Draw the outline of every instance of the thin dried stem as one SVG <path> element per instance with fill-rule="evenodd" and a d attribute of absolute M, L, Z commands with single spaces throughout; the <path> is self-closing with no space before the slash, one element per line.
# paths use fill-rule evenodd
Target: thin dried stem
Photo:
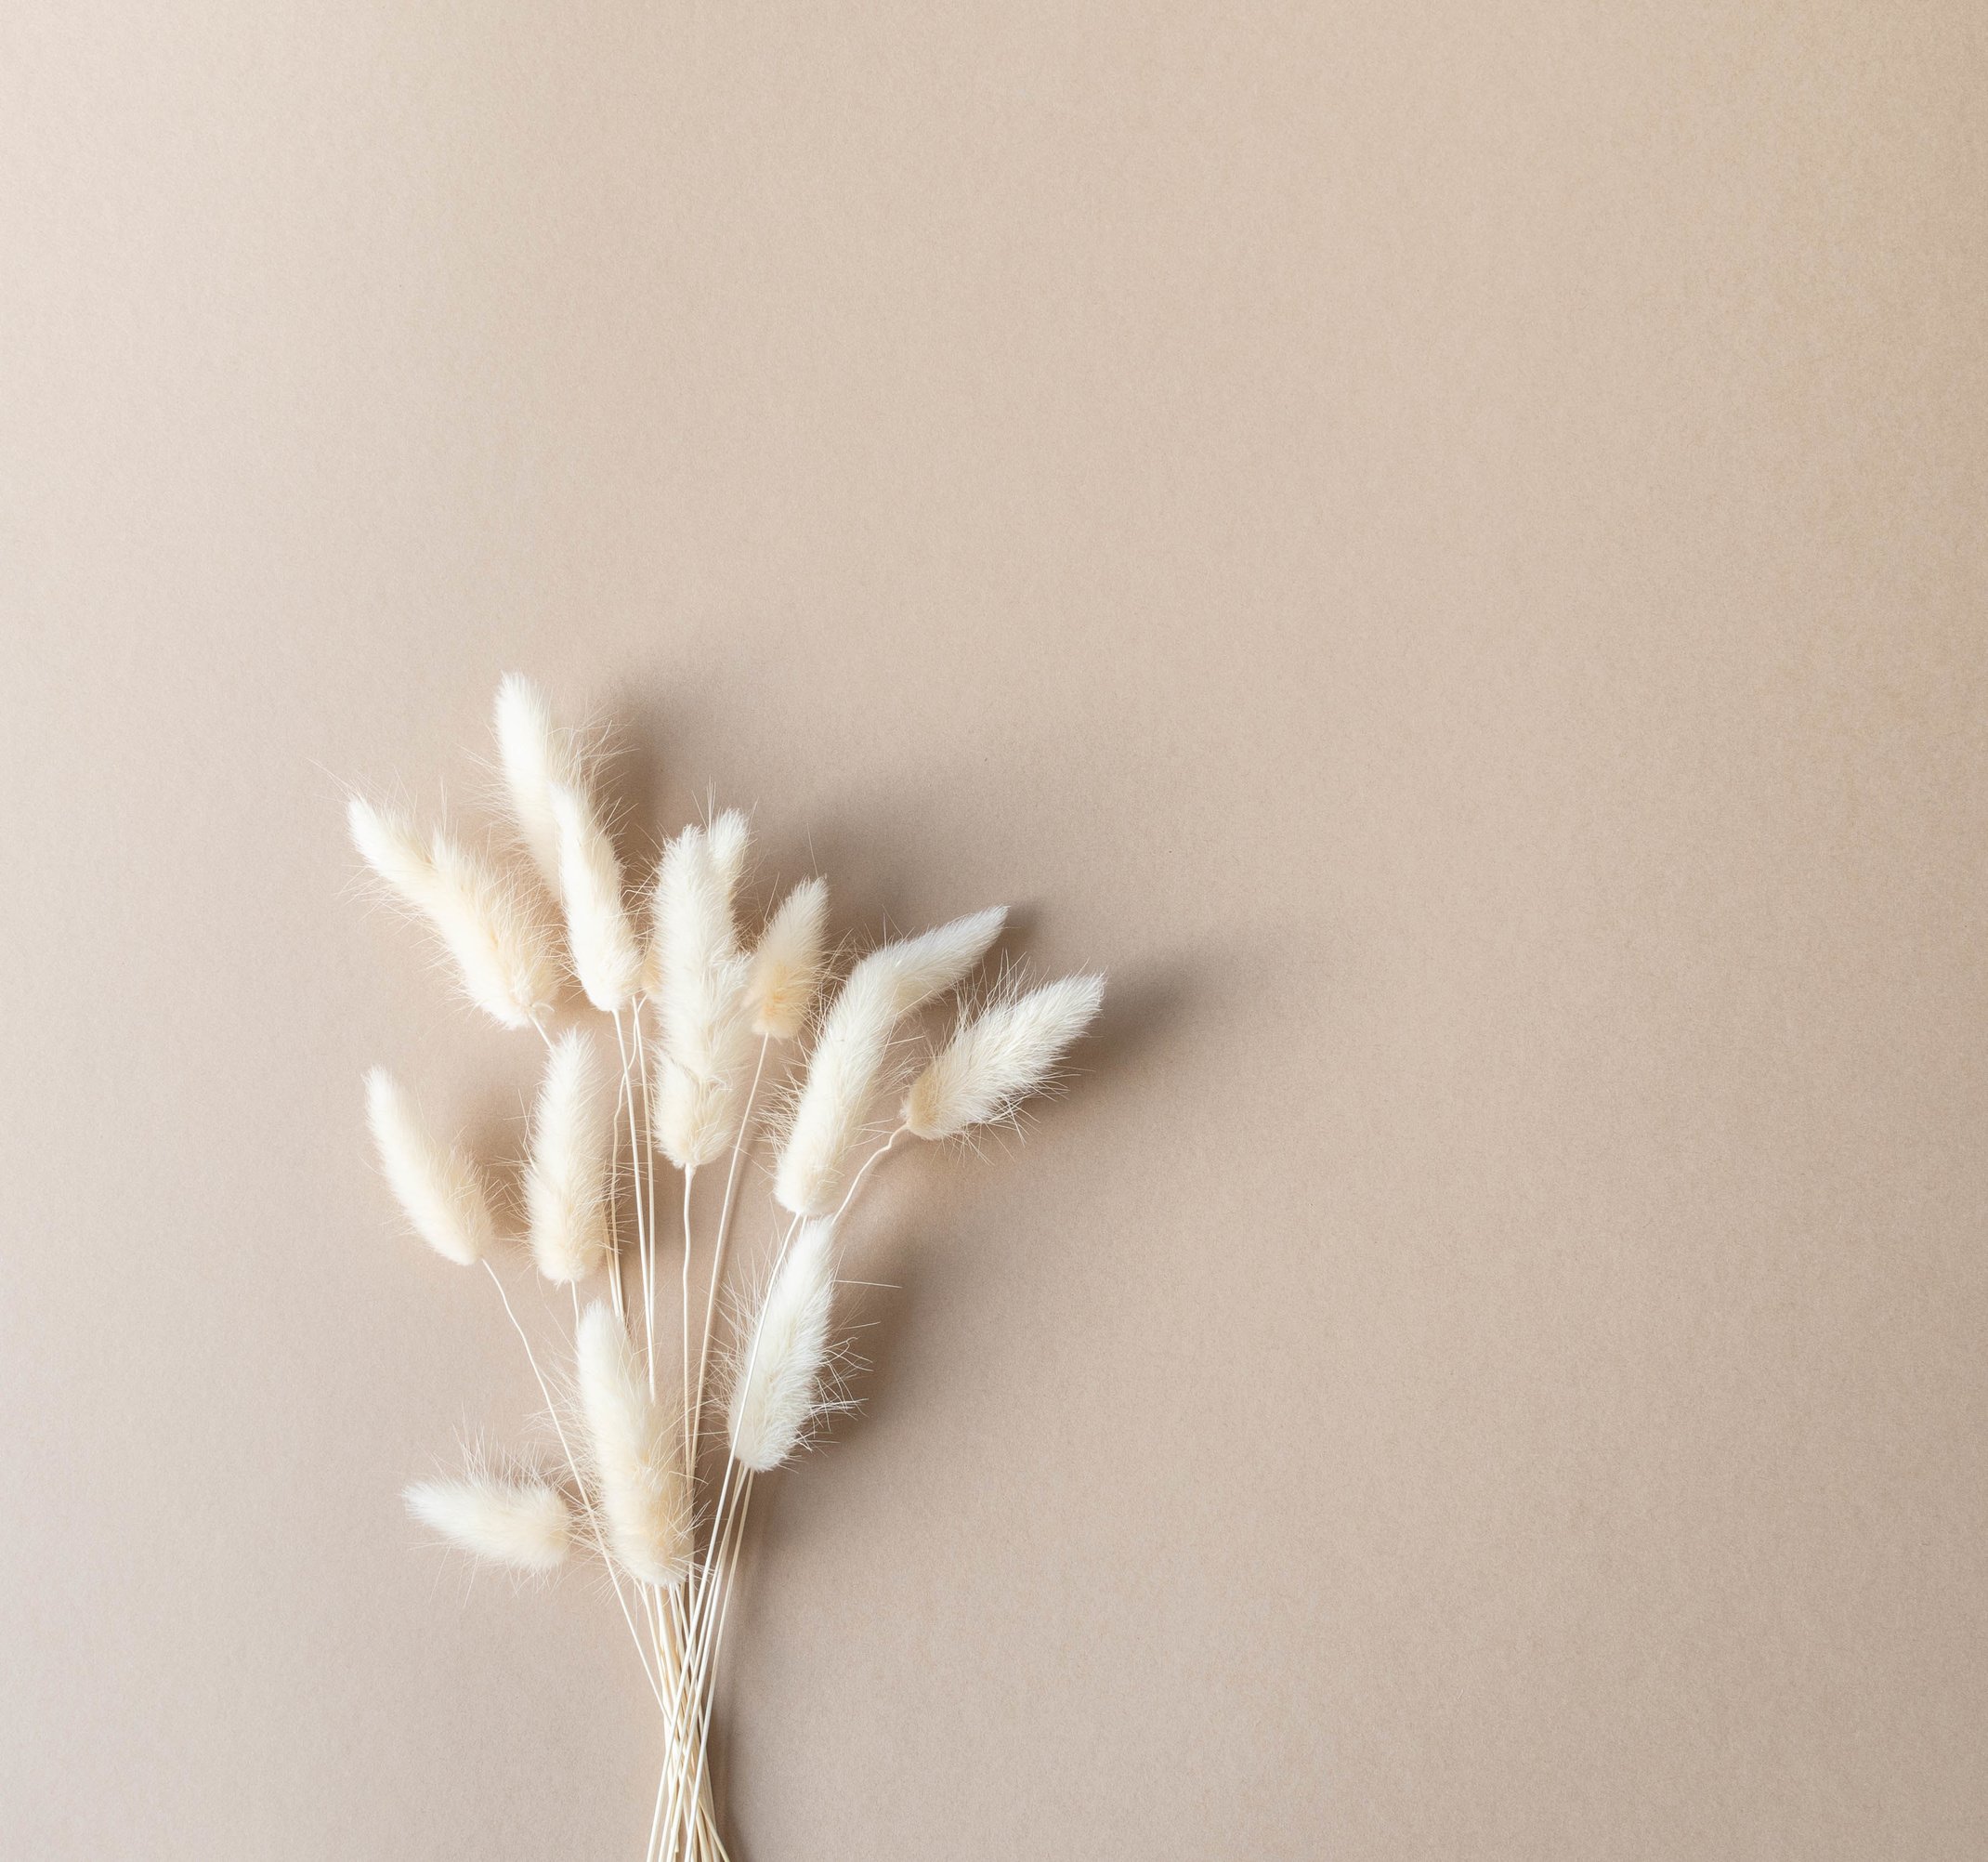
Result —
<path fill-rule="evenodd" d="M 909 1128 L 901 1123 L 865 1161 L 856 1174 L 835 1213 L 831 1219 L 832 1223 L 839 1224 L 870 1171 L 894 1147 L 899 1137 L 903 1136 Z"/>
<path fill-rule="evenodd" d="M 714 1246 L 700 1352 L 695 1403 L 690 1412 L 688 1466 L 696 1468 L 706 1380 L 708 1356 L 714 1323 L 716 1300 L 722 1275 L 737 1179 L 771 1039 L 763 1037 L 740 1125 L 734 1143 Z"/>
<path fill-rule="evenodd" d="M 655 1396 L 653 1334 L 653 1308 L 649 1252 L 644 1241 L 647 1230 L 641 1167 L 635 1154 L 639 1143 L 634 1105 L 634 1088 L 631 1082 L 631 1052 L 623 1032 L 619 1010 L 613 1016 L 622 1071 L 622 1088 L 627 1106 L 631 1144 L 631 1171 L 635 1206 L 637 1250 L 642 1269 L 646 1318 L 645 1356 L 647 1361 L 647 1378 L 650 1398 Z"/>
<path fill-rule="evenodd" d="M 550 1416 L 587 1520 L 628 1627 L 647 1680 L 666 1715 L 670 1711 L 658 1673 L 652 1672 L 607 1546 L 594 1508 L 551 1391 L 541 1370 L 528 1333 L 517 1318 L 500 1277 L 490 1261 L 483 1263 L 497 1291 L 504 1311 L 518 1336 Z"/>
<path fill-rule="evenodd" d="M 687 1426 L 690 1411 L 690 1264 L 692 1248 L 691 1208 L 692 1191 L 697 1172 L 694 1165 L 684 1171 L 683 1210 L 684 1249 L 682 1267 L 682 1340 L 683 1397 Z"/>
<path fill-rule="evenodd" d="M 753 1476 L 750 1471 L 741 1486 L 732 1522 L 726 1534 L 729 1562 L 721 1562 L 720 1586 L 714 1632 L 707 1628 L 695 1652 L 696 1670 L 692 1693 L 694 1713 L 699 1721 L 697 1768 L 693 1796 L 700 1801 L 706 1778 L 709 1737 L 715 1699 L 716 1665 L 720 1651 L 746 1514 L 750 1503 Z M 708 1627 L 712 1618 L 707 1608 L 705 1620 Z"/>

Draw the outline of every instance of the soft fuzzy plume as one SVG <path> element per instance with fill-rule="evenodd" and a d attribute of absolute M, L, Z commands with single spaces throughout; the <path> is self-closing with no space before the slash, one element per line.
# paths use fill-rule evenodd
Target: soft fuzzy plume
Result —
<path fill-rule="evenodd" d="M 663 1052 L 656 1070 L 660 1100 L 657 1130 L 667 1155 L 680 1168 L 695 1168 L 714 1159 L 735 1135 L 752 1040 L 747 987 L 751 965 L 739 948 L 732 898 L 749 844 L 744 816 L 726 810 L 707 829 L 694 825 L 674 837 L 665 849 L 655 887 L 655 920 L 649 968 L 650 984 L 660 998 Z"/>
<path fill-rule="evenodd" d="M 460 1147 L 443 1145 L 431 1135 L 402 1089 L 384 1068 L 373 1068 L 365 1077 L 368 1121 L 383 1174 L 412 1226 L 438 1253 L 461 1265 L 474 1265 L 489 1252 L 496 1238 L 488 1188 L 479 1171 Z"/>
<path fill-rule="evenodd" d="M 461 1477 L 413 1483 L 403 1493 L 411 1514 L 456 1547 L 490 1562 L 533 1573 L 547 1573 L 565 1562 L 573 1550 L 574 1518 L 570 1503 L 556 1486 L 539 1478 L 500 1475 L 474 1468 Z"/>
<path fill-rule="evenodd" d="M 1104 979 L 1094 975 L 1061 978 L 1027 993 L 1000 996 L 975 1016 L 963 1017 L 953 1037 L 914 1081 L 904 1102 L 903 1122 L 913 1136 L 938 1140 L 1011 1115 L 1018 1104 L 1049 1082 L 1061 1057 L 1096 1015 L 1103 1000 Z"/>
<path fill-rule="evenodd" d="M 791 1040 L 805 1024 L 824 968 L 828 897 L 826 882 L 817 876 L 793 886 L 767 924 L 753 952 L 748 984 L 752 1032 L 772 1040 Z"/>
<path fill-rule="evenodd" d="M 556 1283 L 569 1284 L 583 1278 L 598 1265 L 610 1245 L 610 1146 L 613 1114 L 597 1050 L 589 1036 L 575 1029 L 562 1035 L 552 1049 L 534 1108 L 525 1187 L 530 1244 L 539 1271 Z"/>
<path fill-rule="evenodd" d="M 640 1581 L 668 1589 L 688 1574 L 693 1552 L 693 1504 L 683 1464 L 681 1431 L 650 1396 L 634 1347 L 622 1325 L 605 1302 L 594 1302 L 582 1318 L 576 1342 L 578 1392 L 609 1545 L 617 1560 Z"/>
<path fill-rule="evenodd" d="M 548 890 L 556 898 L 560 891 L 560 832 L 552 799 L 555 788 L 577 782 L 577 761 L 569 736 L 556 728 L 549 702 L 533 683 L 515 672 L 502 680 L 495 703 L 494 727 L 506 794 L 517 833 Z"/>
<path fill-rule="evenodd" d="M 751 831 L 747 816 L 739 809 L 726 809 L 717 814 L 705 831 L 713 867 L 723 887 L 728 909 L 736 898 L 750 859 Z"/>
<path fill-rule="evenodd" d="M 728 1423 L 733 1456 L 748 1470 L 765 1473 L 792 1456 L 821 1408 L 834 1281 L 833 1260 L 834 1223 L 831 1220 L 804 1220 L 784 1254 L 742 1346 L 729 1400 Z"/>
<path fill-rule="evenodd" d="M 560 893 L 565 908 L 569 944 L 576 974 L 590 1003 L 606 1013 L 616 1014 L 634 998 L 642 981 L 644 961 L 622 895 L 621 869 L 610 839 L 589 797 L 580 788 L 558 783 L 551 789 L 550 806 L 558 829 Z"/>
<path fill-rule="evenodd" d="M 456 961 L 464 988 L 475 1003 L 505 1027 L 522 1028 L 549 1008 L 557 992 L 557 968 L 543 922 L 516 885 L 438 829 L 425 846 L 406 814 L 379 808 L 355 794 L 348 803 L 348 827 L 360 855 L 402 902 L 427 920 Z"/>
<path fill-rule="evenodd" d="M 839 1203 L 853 1152 L 865 1133 L 869 1110 L 883 1076 L 892 1033 L 902 1018 L 961 980 L 994 942 L 1005 921 L 1005 908 L 993 908 L 872 951 L 855 966 L 829 1012 L 814 1051 L 776 1175 L 776 1194 L 786 1209 L 804 1215 L 828 1215 Z"/>
<path fill-rule="evenodd" d="M 659 1055 L 654 1070 L 654 1087 L 657 1096 L 655 1118 L 658 1138 L 671 1162 L 680 1170 L 699 1169 L 722 1157 L 737 1134 L 742 1114 L 745 1087 L 743 1059 L 713 1077 L 700 1077 L 686 1069 L 665 1053 Z"/>
<path fill-rule="evenodd" d="M 651 936 L 645 977 L 647 992 L 658 998 L 665 1038 L 683 1065 L 702 1072 L 701 1049 L 708 1029 L 733 1011 L 739 949 L 733 905 L 750 836 L 744 816 L 727 809 L 708 828 L 692 824 L 667 842 L 653 886 Z"/>

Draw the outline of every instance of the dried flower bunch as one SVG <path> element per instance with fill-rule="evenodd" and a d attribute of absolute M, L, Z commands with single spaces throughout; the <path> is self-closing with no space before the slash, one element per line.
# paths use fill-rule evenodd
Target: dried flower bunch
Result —
<path fill-rule="evenodd" d="M 514 675 L 500 688 L 494 719 L 514 855 L 491 859 L 355 794 L 348 823 L 360 855 L 387 891 L 442 942 L 467 999 L 506 1029 L 536 1030 L 547 1051 L 514 1213 L 464 1149 L 435 1136 L 397 1081 L 378 1068 L 366 1076 L 366 1113 L 382 1171 L 411 1227 L 448 1261 L 487 1270 L 526 1351 L 558 1446 L 550 1465 L 483 1462 L 406 1489 L 410 1510 L 446 1541 L 483 1561 L 531 1575 L 590 1560 L 605 1573 L 661 1722 L 663 1755 L 646 1854 L 692 1862 L 724 1859 L 708 1766 L 709 1733 L 727 1602 L 755 1479 L 788 1462 L 835 1409 L 837 1239 L 867 1175 L 901 1139 L 945 1140 L 1006 1120 L 1045 1085 L 1101 1005 L 1103 979 L 1080 975 L 1026 990 L 1010 983 L 961 1015 L 950 1038 L 918 1067 L 903 1059 L 913 1016 L 968 980 L 1003 930 L 1004 911 L 987 910 L 870 951 L 853 964 L 828 1002 L 827 890 L 817 877 L 790 890 L 748 946 L 739 927 L 751 842 L 746 818 L 728 809 L 667 841 L 642 909 L 632 909 L 622 864 L 595 791 L 595 762 L 529 683 Z M 726 1322 L 725 1260 L 742 1163 L 769 1136 L 783 1236 L 768 1282 Z M 514 1226 L 544 1280 L 569 1292 L 570 1370 L 548 1373 L 493 1262 Z M 723 1170 L 723 1196 L 699 1238 L 694 1187 L 700 1172 Z M 667 1247 L 680 1247 L 676 1312 L 662 1285 Z M 656 1152 L 682 1177 L 664 1217 Z"/>

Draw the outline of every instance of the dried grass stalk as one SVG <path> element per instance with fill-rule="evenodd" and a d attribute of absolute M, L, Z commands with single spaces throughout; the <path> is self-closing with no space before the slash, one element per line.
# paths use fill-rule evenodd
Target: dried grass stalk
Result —
<path fill-rule="evenodd" d="M 726 810 L 707 829 L 692 826 L 674 837 L 665 848 L 657 881 L 649 975 L 660 1000 L 663 1051 L 657 1069 L 658 1135 L 669 1159 L 681 1170 L 711 1163 L 734 1140 L 742 1112 L 744 1075 L 751 1062 L 752 1036 L 747 988 L 751 964 L 739 951 L 732 900 L 750 843 L 744 816 Z"/>
<path fill-rule="evenodd" d="M 582 1315 L 576 1338 L 577 1384 L 593 1470 L 598 1482 L 608 1542 L 616 1559 L 641 1582 L 667 1589 L 682 1581 L 692 1566 L 694 1524 L 690 1492 L 682 1462 L 682 1432 L 651 1397 L 634 1349 L 620 1319 L 605 1303 L 595 1302 Z"/>
<path fill-rule="evenodd" d="M 573 1550 L 575 1522 L 572 1509 L 560 1488 L 546 1481 L 473 1470 L 463 1476 L 411 1484 L 403 1494 L 412 1514 L 457 1547 L 489 1562 L 532 1573 L 546 1573 L 564 1564 Z"/>
<path fill-rule="evenodd" d="M 566 1032 L 553 1046 L 536 1102 L 525 1183 L 529 1240 L 539 1271 L 556 1283 L 570 1284 L 584 1278 L 600 1265 L 610 1245 L 610 1153 L 613 1110 L 596 1045 L 589 1036 L 577 1029 Z"/>
<path fill-rule="evenodd" d="M 957 1135 L 975 1126 L 1011 1117 L 1019 1103 L 1049 1083 L 1063 1055 L 1093 1019 L 1102 1003 L 1105 980 L 1097 976 L 1077 976 L 1057 980 L 1027 993 L 1000 996 L 978 1014 L 962 1018 L 953 1037 L 913 1082 L 903 1106 L 903 1123 L 908 1131 L 920 1138 L 937 1139 Z"/>
<path fill-rule="evenodd" d="M 522 1028 L 534 1022 L 550 1008 L 557 994 L 558 970 L 544 923 L 521 887 L 437 830 L 425 846 L 406 814 L 379 808 L 355 794 L 348 803 L 348 826 L 360 855 L 400 901 L 428 922 L 455 960 L 464 987 L 474 1002 L 505 1027 Z"/>
<path fill-rule="evenodd" d="M 427 1130 L 403 1091 L 384 1068 L 371 1069 L 365 1080 L 368 1120 L 383 1174 L 412 1226 L 438 1253 L 461 1265 L 474 1265 L 490 1251 L 496 1236 L 488 1188 L 479 1171 L 460 1147 L 441 1145 Z"/>
<path fill-rule="evenodd" d="M 793 886 L 766 925 L 753 952 L 748 986 L 752 1031 L 765 1038 L 782 1041 L 793 1039 L 804 1027 L 820 981 L 826 956 L 827 885 L 817 876 Z"/>
<path fill-rule="evenodd" d="M 642 979 L 644 960 L 622 895 L 621 869 L 610 840 L 589 797 L 580 788 L 560 784 L 550 790 L 550 807 L 558 828 L 560 888 L 575 973 L 589 1002 L 606 1013 L 616 1014 L 634 998 Z"/>
<path fill-rule="evenodd" d="M 560 832 L 552 799 L 555 788 L 577 781 L 577 760 L 569 739 L 556 727 L 551 707 L 542 692 L 521 675 L 511 674 L 501 682 L 496 701 L 494 724 L 504 786 L 514 822 L 523 844 L 549 893 L 557 898 L 560 890 Z"/>
<path fill-rule="evenodd" d="M 829 1353 L 835 1225 L 831 1220 L 804 1220 L 780 1262 L 747 1338 L 730 1393 L 728 1421 L 732 1455 L 745 1469 L 763 1474 L 789 1459 L 798 1449 L 819 1410 Z"/>
<path fill-rule="evenodd" d="M 881 1082 L 893 1032 L 904 1017 L 961 980 L 990 948 L 1005 922 L 1005 908 L 996 908 L 960 919 L 917 938 L 887 945 L 864 957 L 852 971 L 825 1018 L 778 1168 L 775 1190 L 782 1205 L 799 1215 L 818 1216 L 833 1213 L 842 1198 L 854 1152 L 868 1128 L 868 1115 Z"/>

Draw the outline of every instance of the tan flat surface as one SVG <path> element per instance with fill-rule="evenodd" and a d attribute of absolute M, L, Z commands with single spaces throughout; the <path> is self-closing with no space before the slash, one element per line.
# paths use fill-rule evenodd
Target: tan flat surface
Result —
<path fill-rule="evenodd" d="M 896 1167 L 862 1226 L 878 1370 L 835 1448 L 768 1488 L 733 1639 L 726 1785 L 742 1862 L 1205 1858 L 1968 1858 L 1988 1853 L 1984 902 L 1988 817 L 1983 524 L 1983 41 L 1970 6 L 517 7 L 20 4 L 0 19 L 0 768 L 5 780 L 0 1848 L 33 1858 L 635 1857 L 657 1752 L 612 1610 L 582 1582 L 520 1599 L 422 1547 L 395 1497 L 467 1420 L 516 1438 L 530 1392 L 490 1292 L 397 1237 L 360 1147 L 357 1077 L 377 1058 L 501 1138 L 531 1057 L 445 1004 L 412 938 L 349 897 L 340 778 L 469 802 L 490 686 L 510 664 L 629 725 L 631 788 L 659 829 L 718 793 L 757 805 L 774 873 L 822 862 L 848 928 L 1015 899 L 1032 958 L 1113 971 L 1108 1027 L 1024 1153 Z"/>

